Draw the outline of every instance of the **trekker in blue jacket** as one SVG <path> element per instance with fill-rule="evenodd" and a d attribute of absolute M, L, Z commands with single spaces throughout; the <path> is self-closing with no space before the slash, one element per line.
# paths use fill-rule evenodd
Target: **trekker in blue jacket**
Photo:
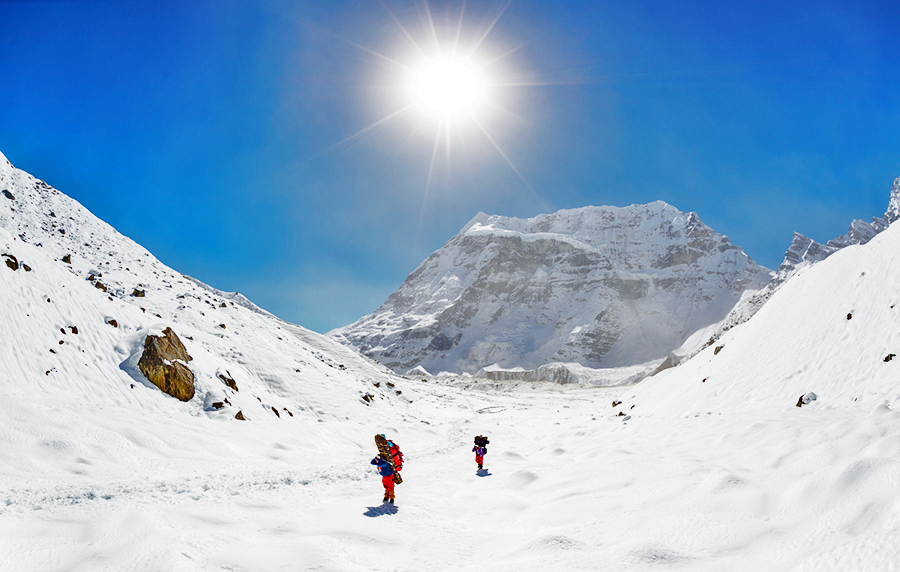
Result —
<path fill-rule="evenodd" d="M 395 484 L 393 475 L 394 471 L 390 463 L 380 455 L 369 463 L 377 466 L 382 477 L 382 481 L 385 491 L 383 502 L 389 502 L 393 505 L 395 498 L 394 490 Z"/>

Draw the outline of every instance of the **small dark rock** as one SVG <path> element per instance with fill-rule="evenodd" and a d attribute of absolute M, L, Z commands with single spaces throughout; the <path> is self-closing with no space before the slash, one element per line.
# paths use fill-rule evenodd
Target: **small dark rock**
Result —
<path fill-rule="evenodd" d="M 234 379 L 230 376 L 230 372 L 226 371 L 226 374 L 218 373 L 218 378 L 228 387 L 237 392 L 238 391 L 238 387 Z"/>
<path fill-rule="evenodd" d="M 2 256 L 6 258 L 5 263 L 10 269 L 14 270 L 18 270 L 19 265 L 16 257 L 10 254 L 3 254 Z"/>
<path fill-rule="evenodd" d="M 386 386 L 390 388 L 393 388 L 394 386 L 395 385 L 391 382 L 386 382 Z"/>
<path fill-rule="evenodd" d="M 94 284 L 95 288 L 102 290 L 103 292 L 107 292 L 107 288 L 105 285 L 98 281 L 97 280 Z"/>
<path fill-rule="evenodd" d="M 380 388 L 380 382 L 374 382 L 373 384 L 376 388 Z"/>
<path fill-rule="evenodd" d="M 69 254 L 66 255 L 62 257 L 62 259 L 63 262 L 69 264 L 71 264 L 71 255 Z"/>
<path fill-rule="evenodd" d="M 135 288 L 133 291 L 132 296 L 135 297 L 144 297 L 146 292 L 142 289 Z"/>
<path fill-rule="evenodd" d="M 48 350 L 52 353 L 56 354 L 57 353 L 54 349 L 50 348 L 52 349 Z"/>
<path fill-rule="evenodd" d="M 280 418 L 280 414 L 277 409 L 273 406 L 271 408 L 275 415 L 279 418 Z"/>
<path fill-rule="evenodd" d="M 887 362 L 891 361 L 895 356 L 896 358 L 896 354 L 890 353 L 884 358 L 883 359 L 884 362 Z"/>
<path fill-rule="evenodd" d="M 49 215 L 50 216 L 56 218 L 55 212 L 51 211 Z"/>
<path fill-rule="evenodd" d="M 723 346 L 717 346 L 714 350 L 714 355 L 716 355 L 724 348 L 724 344 Z"/>
<path fill-rule="evenodd" d="M 287 408 L 283 408 L 283 410 L 289 414 L 289 416 L 293 417 L 293 413 L 288 410 Z"/>
<path fill-rule="evenodd" d="M 65 235 L 66 233 L 65 229 L 60 228 L 59 231 L 61 234 Z"/>
<path fill-rule="evenodd" d="M 852 318 L 852 313 L 848 313 L 846 317 L 847 320 L 851 320 Z"/>
<path fill-rule="evenodd" d="M 616 400 L 615 399 L 612 403 L 612 407 L 615 407 L 622 404 L 622 401 Z"/>
<path fill-rule="evenodd" d="M 240 420 L 245 420 L 245 418 L 242 413 L 242 411 L 240 411 L 235 415 L 235 419 Z"/>
<path fill-rule="evenodd" d="M 3 196 L 10 200 L 15 200 L 14 196 L 7 190 L 3 190 L 2 192 Z"/>
<path fill-rule="evenodd" d="M 67 334 L 66 333 L 64 328 L 60 328 L 60 332 L 63 334 Z"/>
<path fill-rule="evenodd" d="M 220 409 L 224 407 L 224 403 L 222 402 L 214 402 L 211 404 L 214 409 Z"/>
<path fill-rule="evenodd" d="M 624 412 L 620 411 L 617 415 L 618 416 L 625 416 L 626 414 Z"/>
<path fill-rule="evenodd" d="M 117 320 L 113 319 L 109 319 L 105 322 L 108 324 L 112 326 L 117 328 L 118 326 Z"/>
<path fill-rule="evenodd" d="M 76 334 L 78 334 L 78 330 L 76 326 L 69 326 L 71 333 Z"/>
<path fill-rule="evenodd" d="M 65 343 L 63 342 L 65 341 L 61 340 L 59 341 L 59 345 L 61 345 Z"/>
<path fill-rule="evenodd" d="M 21 266 L 27 272 L 29 272 L 33 269 L 28 265 L 23 263 Z"/>
<path fill-rule="evenodd" d="M 705 378 L 701 381 L 704 383 L 708 380 L 708 376 L 707 378 Z"/>
<path fill-rule="evenodd" d="M 219 324 L 218 328 L 219 327 L 223 329 L 226 329 L 226 325 L 224 324 Z"/>

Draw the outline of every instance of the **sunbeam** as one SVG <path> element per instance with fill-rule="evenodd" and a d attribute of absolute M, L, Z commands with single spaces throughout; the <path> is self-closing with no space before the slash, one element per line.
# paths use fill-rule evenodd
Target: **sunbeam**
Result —
<path fill-rule="evenodd" d="M 546 203 L 538 194 L 528 181 L 524 177 L 519 170 L 512 162 L 506 154 L 480 122 L 477 119 L 474 115 L 470 114 L 470 118 L 481 131 L 513 171 L 523 183 L 532 193 L 534 197 L 538 200 L 545 209 L 549 211 L 550 207 Z"/>
<path fill-rule="evenodd" d="M 400 109 L 377 121 L 349 136 L 328 148 L 329 151 L 337 148 L 353 140 L 357 139 L 369 131 L 395 118 L 416 106 L 416 103 L 412 103 Z"/>
<path fill-rule="evenodd" d="M 401 30 L 402 32 L 419 53 L 422 57 L 427 59 L 427 55 L 425 53 L 411 35 L 384 2 L 383 0 L 380 0 L 381 5 L 383 6 L 386 11 Z"/>
<path fill-rule="evenodd" d="M 512 0 L 507 0 L 506 3 L 481 37 L 472 47 L 466 59 L 470 58 L 473 56 L 501 18 L 512 2 Z"/>

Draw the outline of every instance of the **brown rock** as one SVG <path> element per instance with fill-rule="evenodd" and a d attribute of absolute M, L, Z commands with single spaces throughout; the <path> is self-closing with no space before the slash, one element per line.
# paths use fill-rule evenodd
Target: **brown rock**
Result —
<path fill-rule="evenodd" d="M 211 404 L 214 409 L 220 409 L 224 407 L 224 403 L 222 402 L 214 402 Z"/>
<path fill-rule="evenodd" d="M 62 260 L 64 263 L 71 264 L 71 256 L 69 253 L 62 258 Z"/>
<path fill-rule="evenodd" d="M 230 377 L 230 372 L 226 371 L 227 375 L 219 373 L 218 376 L 220 380 L 222 380 L 225 385 L 237 392 L 238 391 L 238 387 L 234 379 Z"/>
<path fill-rule="evenodd" d="M 245 420 L 245 418 L 242 413 L 242 411 L 239 411 L 235 416 L 236 419 L 241 420 Z"/>
<path fill-rule="evenodd" d="M 273 412 L 274 412 L 276 416 L 280 418 L 280 414 L 277 409 L 273 406 L 271 408 Z"/>
<path fill-rule="evenodd" d="M 133 297 L 144 297 L 145 295 L 145 291 L 141 289 L 135 288 L 132 294 Z"/>
<path fill-rule="evenodd" d="M 6 259 L 5 262 L 8 267 L 13 270 L 18 270 L 19 265 L 16 257 L 10 254 L 3 254 L 2 256 Z"/>
<path fill-rule="evenodd" d="M 186 363 L 192 360 L 180 340 L 171 328 L 165 328 L 162 337 L 148 335 L 144 344 L 144 350 L 137 366 L 146 378 L 164 392 L 182 401 L 188 401 L 194 396 L 193 373 L 187 368 Z"/>
<path fill-rule="evenodd" d="M 117 320 L 113 319 L 109 319 L 105 322 L 108 324 L 112 326 L 117 328 L 118 326 Z"/>
<path fill-rule="evenodd" d="M 723 346 L 717 346 L 714 350 L 714 355 L 716 355 L 725 347 Z"/>
<path fill-rule="evenodd" d="M 2 192 L 3 196 L 10 200 L 15 200 L 13 195 L 7 190 L 3 190 Z"/>

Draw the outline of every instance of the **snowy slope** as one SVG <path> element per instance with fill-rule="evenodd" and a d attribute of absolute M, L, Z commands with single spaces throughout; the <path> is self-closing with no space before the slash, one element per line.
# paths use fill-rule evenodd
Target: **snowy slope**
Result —
<path fill-rule="evenodd" d="M 279 321 L 236 295 L 224 294 L 175 273 L 56 191 L 38 188 L 27 174 L 0 166 L 0 187 L 15 197 L 0 196 L 0 251 L 31 267 L 13 270 L 0 258 L 0 559 L 3 571 L 327 571 L 516 570 L 896 571 L 900 562 L 900 395 L 895 379 L 900 360 L 882 361 L 899 341 L 894 293 L 900 270 L 900 227 L 891 227 L 863 246 L 851 246 L 798 273 L 750 321 L 727 332 L 717 356 L 711 347 L 685 364 L 627 389 L 444 378 L 406 381 L 311 332 Z M 139 337 L 166 324 L 177 330 L 188 347 L 200 391 L 184 404 L 132 378 L 127 361 Z M 369 464 L 375 432 L 385 432 L 400 444 L 407 458 L 395 505 L 382 505 L 380 479 Z M 475 472 L 470 439 L 481 432 L 490 436 L 485 472 Z M 221 367 L 230 371 L 241 389 L 235 394 L 214 377 Z M 227 396 L 236 405 L 216 412 L 206 406 L 209 395 Z M 107 294 L 85 279 L 101 265 Z M 817 400 L 801 408 L 793 406 L 800 394 L 815 391 Z M 138 283 L 147 291 L 144 298 L 129 296 Z M 374 405 L 365 405 L 360 392 L 377 395 Z M 62 236 L 51 219 L 69 221 Z M 247 413 L 248 422 L 233 419 L 237 407 Z"/>
<path fill-rule="evenodd" d="M 838 251 L 849 246 L 865 244 L 900 218 L 900 177 L 893 181 L 886 213 L 881 217 L 873 217 L 872 222 L 853 220 L 846 234 L 830 240 L 824 245 L 799 233 L 794 233 L 791 245 L 786 252 L 784 260 L 774 274 L 770 282 L 758 290 L 745 292 L 739 301 L 721 322 L 697 332 L 672 354 L 668 360 L 669 364 L 675 365 L 694 355 L 707 346 L 712 345 L 731 328 L 748 320 L 758 311 L 779 288 L 804 268 L 821 261 Z"/>
<path fill-rule="evenodd" d="M 590 207 L 562 211 L 525 220 L 479 214 L 460 233 L 422 263 L 374 314 L 328 334 L 402 373 L 419 365 L 432 372 L 449 371 L 473 373 L 486 366 L 535 368 L 550 362 L 570 362 L 592 367 L 631 366 L 663 358 L 696 330 L 723 319 L 744 290 L 759 288 L 769 280 L 769 271 L 755 264 L 741 249 L 702 223 L 696 213 L 684 213 L 662 202 L 626 207 Z"/>
<path fill-rule="evenodd" d="M 900 281 L 900 227 L 891 227 L 863 246 L 848 246 L 818 264 L 805 268 L 781 287 L 750 321 L 728 331 L 720 340 L 675 370 L 663 372 L 645 381 L 634 391 L 634 395 L 652 395 L 652 407 L 664 407 L 686 412 L 694 412 L 714 405 L 717 410 L 753 407 L 780 408 L 794 405 L 800 395 L 811 391 L 818 395 L 815 408 L 863 408 L 869 410 L 885 402 L 891 407 L 900 407 L 900 361 L 886 358 L 892 354 L 900 355 L 900 295 L 895 287 Z"/>

